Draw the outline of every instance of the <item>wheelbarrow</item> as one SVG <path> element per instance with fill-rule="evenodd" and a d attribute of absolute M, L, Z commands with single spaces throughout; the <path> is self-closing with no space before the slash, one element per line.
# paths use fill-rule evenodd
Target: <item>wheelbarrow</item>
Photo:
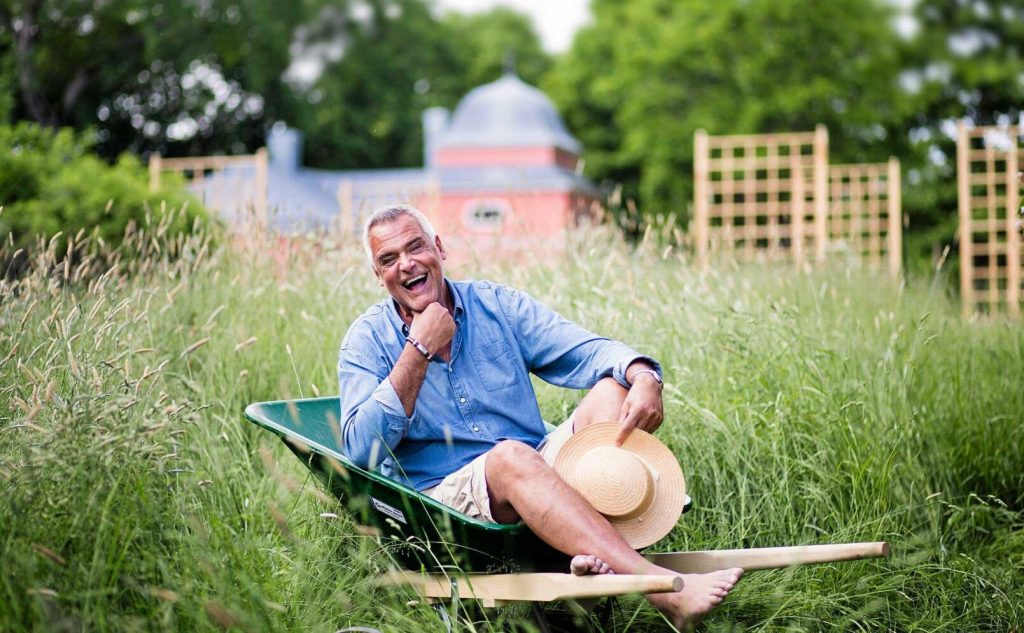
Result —
<path fill-rule="evenodd" d="M 545 544 L 523 524 L 496 524 L 473 519 L 383 475 L 357 466 L 342 454 L 339 418 L 339 399 L 335 397 L 253 403 L 245 409 L 246 419 L 278 435 L 295 455 L 337 496 L 364 531 L 379 537 L 400 568 L 387 576 L 387 582 L 406 584 L 430 603 L 456 602 L 461 599 L 476 600 L 486 608 L 514 602 L 543 603 L 558 600 L 581 600 L 638 593 L 678 591 L 683 580 L 677 576 L 633 575 L 626 574 L 575 576 L 567 573 L 569 557 Z M 802 564 L 830 562 L 887 556 L 890 548 L 883 542 L 661 553 L 646 555 L 656 565 L 682 573 L 699 573 L 740 566 L 748 571 Z"/>

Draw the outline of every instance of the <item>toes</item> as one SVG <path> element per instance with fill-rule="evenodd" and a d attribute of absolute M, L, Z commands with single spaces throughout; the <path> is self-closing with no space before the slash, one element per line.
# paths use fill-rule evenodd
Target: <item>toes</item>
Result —
<path fill-rule="evenodd" d="M 578 555 L 573 557 L 570 563 L 570 570 L 572 574 L 580 576 L 591 574 L 607 574 L 614 573 L 609 565 L 596 556 L 590 555 Z"/>
<path fill-rule="evenodd" d="M 579 555 L 572 558 L 570 564 L 570 570 L 573 575 L 585 575 L 589 570 L 592 563 L 589 556 L 583 555 Z"/>

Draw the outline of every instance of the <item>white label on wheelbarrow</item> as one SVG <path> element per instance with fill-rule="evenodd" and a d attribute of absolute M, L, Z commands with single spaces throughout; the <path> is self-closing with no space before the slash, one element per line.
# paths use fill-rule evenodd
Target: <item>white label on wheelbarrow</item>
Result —
<path fill-rule="evenodd" d="M 407 522 L 402 511 L 396 508 L 382 502 L 375 498 L 370 497 L 371 503 L 375 509 L 407 525 Z"/>

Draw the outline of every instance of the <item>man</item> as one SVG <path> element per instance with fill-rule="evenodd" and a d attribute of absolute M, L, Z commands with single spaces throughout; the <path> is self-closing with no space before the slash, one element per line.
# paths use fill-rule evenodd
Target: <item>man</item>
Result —
<path fill-rule="evenodd" d="M 574 557 L 573 571 L 679 575 L 651 564 L 628 545 L 612 526 L 551 469 L 558 449 L 573 432 L 616 413 L 621 426 L 619 444 L 635 428 L 653 432 L 663 420 L 659 364 L 620 343 L 590 333 L 515 289 L 485 282 L 451 282 L 443 274 L 447 254 L 439 237 L 419 210 L 401 205 L 377 209 L 364 226 L 364 242 L 374 273 L 390 297 L 369 309 L 352 324 L 341 345 L 338 368 L 341 398 L 342 439 L 347 456 L 362 467 L 375 468 L 468 515 L 488 521 L 507 523 L 522 521 L 547 544 Z M 685 575 L 681 592 L 649 595 L 647 600 L 668 615 L 677 627 L 687 627 L 722 601 L 738 580 L 743 570 L 733 569 L 709 574 Z M 547 437 L 529 377 L 530 372 L 557 386 L 590 390 L 567 421 Z"/>

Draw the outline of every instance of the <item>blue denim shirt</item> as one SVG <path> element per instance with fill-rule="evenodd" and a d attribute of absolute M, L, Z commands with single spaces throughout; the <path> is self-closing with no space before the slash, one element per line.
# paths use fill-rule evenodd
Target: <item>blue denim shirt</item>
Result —
<path fill-rule="evenodd" d="M 343 452 L 362 468 L 380 468 L 383 474 L 421 490 L 438 484 L 444 477 L 508 438 L 536 447 L 546 434 L 529 373 L 560 387 L 586 390 L 608 375 L 627 387 L 625 372 L 629 364 L 640 357 L 661 371 L 658 363 L 623 344 L 588 332 L 517 289 L 484 281 L 454 282 L 446 280 L 454 301 L 455 330 L 449 363 L 437 356 L 430 362 L 411 417 L 407 415 L 388 377 L 406 344 L 407 326 L 402 322 L 390 297 L 366 310 L 350 327 L 342 343 L 338 362 Z"/>

